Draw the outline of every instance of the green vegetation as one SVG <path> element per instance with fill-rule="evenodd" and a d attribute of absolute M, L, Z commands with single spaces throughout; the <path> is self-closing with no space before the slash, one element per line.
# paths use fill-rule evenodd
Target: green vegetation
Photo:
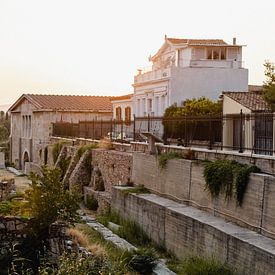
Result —
<path fill-rule="evenodd" d="M 106 213 L 102 215 L 97 217 L 97 218 L 101 223 L 107 227 L 108 226 L 108 222 L 112 222 L 117 224 L 121 226 L 114 232 L 120 237 L 125 239 L 132 244 L 137 246 L 140 247 L 152 245 L 152 242 L 148 236 L 139 225 L 135 222 L 131 220 L 124 219 L 117 213 L 115 211 L 109 210 L 110 211 L 106 211 Z"/>
<path fill-rule="evenodd" d="M 53 162 L 56 163 L 59 155 L 64 145 L 68 144 L 68 142 L 66 141 L 60 141 L 58 142 L 53 145 L 52 152 Z"/>
<path fill-rule="evenodd" d="M 10 145 L 9 141 L 10 129 L 10 115 L 9 117 L 4 111 L 0 111 L 0 147 L 2 147 L 5 154 L 5 158 L 6 162 L 8 161 L 9 157 Z"/>
<path fill-rule="evenodd" d="M 65 189 L 62 182 L 61 173 L 60 169 L 49 169 L 46 167 L 42 167 L 42 176 L 31 174 L 30 179 L 32 180 L 32 184 L 31 188 L 26 193 L 26 198 L 29 203 L 29 208 L 31 213 L 40 229 L 47 228 L 49 225 L 57 220 L 62 220 L 70 222 L 74 222 L 77 218 L 77 214 L 76 212 L 79 207 L 78 204 L 79 199 L 78 195 Z"/>
<path fill-rule="evenodd" d="M 180 154 L 176 152 L 170 152 L 166 153 L 162 153 L 162 154 L 158 156 L 158 159 L 159 167 L 163 169 L 166 167 L 168 160 L 178 158 L 183 158 L 183 155 Z"/>
<path fill-rule="evenodd" d="M 82 146 L 78 149 L 77 154 L 77 158 L 80 159 L 85 152 L 89 150 L 90 152 L 93 148 L 94 149 L 98 148 L 98 145 L 96 144 L 89 144 Z"/>
<path fill-rule="evenodd" d="M 264 63 L 266 80 L 264 83 L 264 98 L 268 103 L 273 111 L 275 111 L 275 64 L 268 61 L 267 61 Z"/>
<path fill-rule="evenodd" d="M 151 192 L 145 187 L 143 186 L 145 185 L 138 185 L 138 186 L 131 188 L 124 189 L 123 188 L 122 193 L 126 195 L 130 193 L 139 194 L 147 194 Z"/>
<path fill-rule="evenodd" d="M 100 250 L 101 252 L 101 258 L 105 258 L 105 262 L 103 262 L 103 274 L 129 274 L 129 272 L 138 272 L 138 274 L 150 274 L 152 270 L 156 263 L 157 255 L 154 249 L 150 248 L 143 248 L 136 251 L 124 251 L 115 247 L 113 243 L 105 240 L 100 233 L 91 228 L 87 225 L 82 224 L 78 224 L 75 228 L 86 235 L 88 239 L 86 243 L 86 247 L 91 250 L 92 254 L 97 255 Z M 86 273 L 89 274 L 95 274 L 93 273 Z"/>
<path fill-rule="evenodd" d="M 259 168 L 255 166 L 250 166 L 245 164 L 241 164 L 235 161 L 225 160 L 217 160 L 213 162 L 206 162 L 204 170 L 204 176 L 206 184 L 205 187 L 210 193 L 212 197 L 218 197 L 220 193 L 224 194 L 226 199 L 230 199 L 234 193 L 238 206 L 241 206 L 243 201 L 244 196 L 249 179 L 250 173 L 255 172 L 260 172 Z"/>
<path fill-rule="evenodd" d="M 213 258 L 205 258 L 194 256 L 196 257 L 189 257 L 185 259 L 185 260 L 181 262 L 179 261 L 175 261 L 172 263 L 168 263 L 168 267 L 179 275 L 212 275 L 232 275 L 236 273 L 230 268 L 230 267 L 225 264 L 219 262 Z"/>
<path fill-rule="evenodd" d="M 139 274 L 151 274 L 154 267 L 156 266 L 157 262 L 157 255 L 154 249 L 150 248 L 141 248 L 143 249 L 138 249 L 137 251 L 125 253 L 125 259 L 127 263 L 128 261 L 128 267 L 132 270 L 130 271 L 139 272 Z"/>
<path fill-rule="evenodd" d="M 93 196 L 95 195 L 88 195 L 86 199 L 86 206 L 89 210 L 96 211 L 97 211 L 98 207 L 99 207 L 97 199 Z"/>
<path fill-rule="evenodd" d="M 204 97 L 201 97 L 197 99 L 193 98 L 194 99 L 188 99 L 184 102 L 182 107 L 178 107 L 174 105 L 173 105 L 169 107 L 165 110 L 164 118 L 182 117 L 186 115 L 189 116 L 196 116 L 213 115 L 217 115 L 222 113 L 222 105 L 220 101 L 213 101 L 209 99 Z"/>

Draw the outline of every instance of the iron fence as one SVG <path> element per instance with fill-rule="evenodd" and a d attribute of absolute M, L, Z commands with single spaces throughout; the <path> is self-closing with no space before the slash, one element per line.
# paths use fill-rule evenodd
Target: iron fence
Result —
<path fill-rule="evenodd" d="M 162 139 L 164 144 L 174 144 L 182 146 L 191 146 L 202 147 L 210 149 L 224 149 L 235 150 L 241 153 L 248 150 L 252 153 L 270 155 L 274 154 L 274 126 L 274 117 L 273 113 L 257 113 L 245 114 L 241 112 L 238 114 L 234 114 L 210 116 L 185 116 L 168 118 L 164 117 L 154 117 L 150 116 L 144 117 L 134 117 L 133 121 L 116 120 L 112 119 L 107 121 L 100 120 L 86 121 L 81 121 L 78 123 L 70 123 L 58 122 L 53 124 L 53 136 L 98 139 L 107 137 L 114 141 L 128 142 L 135 141 L 146 141 L 146 137 L 142 133 L 149 132 Z"/>

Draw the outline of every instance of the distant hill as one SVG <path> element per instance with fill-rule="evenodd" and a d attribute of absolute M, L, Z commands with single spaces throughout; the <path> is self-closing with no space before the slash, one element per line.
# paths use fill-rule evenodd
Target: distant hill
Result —
<path fill-rule="evenodd" d="M 2 111 L 6 112 L 8 110 L 11 105 L 12 104 L 8 104 L 4 105 L 0 105 L 0 111 Z"/>

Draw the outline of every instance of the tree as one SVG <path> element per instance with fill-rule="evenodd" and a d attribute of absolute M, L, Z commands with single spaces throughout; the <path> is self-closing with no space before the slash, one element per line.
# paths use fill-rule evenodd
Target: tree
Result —
<path fill-rule="evenodd" d="M 42 175 L 32 174 L 30 176 L 32 183 L 31 189 L 27 192 L 26 197 L 29 203 L 30 212 L 34 219 L 37 225 L 39 230 L 48 229 L 49 225 L 58 220 L 72 222 L 76 220 L 79 198 L 74 192 L 66 190 L 62 182 L 61 173 L 60 169 L 50 169 L 46 167 L 42 167 Z"/>
<path fill-rule="evenodd" d="M 167 108 L 165 111 L 164 117 L 168 118 L 171 117 L 179 117 L 187 115 L 188 116 L 195 116 L 214 115 L 221 114 L 222 112 L 222 105 L 220 101 L 213 101 L 205 97 L 201 97 L 197 99 L 196 98 L 184 100 L 183 106 L 179 107 L 173 105 Z"/>
<path fill-rule="evenodd" d="M 275 112 L 275 65 L 269 61 L 264 62 L 266 80 L 263 85 L 264 89 L 264 98 L 270 106 L 273 112 L 274 110 Z"/>

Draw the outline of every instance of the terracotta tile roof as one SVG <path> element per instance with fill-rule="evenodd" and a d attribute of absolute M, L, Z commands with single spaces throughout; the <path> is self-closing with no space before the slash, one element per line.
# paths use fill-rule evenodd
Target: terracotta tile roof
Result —
<path fill-rule="evenodd" d="M 196 45 L 208 45 L 206 44 L 213 45 L 229 45 L 226 42 L 220 39 L 187 39 L 171 38 L 167 38 L 168 41 L 173 44 L 189 44 Z"/>
<path fill-rule="evenodd" d="M 252 92 L 224 92 L 221 94 L 225 95 L 234 100 L 245 107 L 251 110 L 252 111 L 269 111 L 271 110 L 269 106 L 265 100 L 263 98 L 261 94 Z"/>
<path fill-rule="evenodd" d="M 24 94 L 23 96 L 39 109 L 51 110 L 74 111 L 79 111 L 102 112 L 111 112 L 112 110 L 111 99 L 114 97 L 102 96 L 89 96 L 67 95 L 53 95 L 31 94 Z"/>
<path fill-rule="evenodd" d="M 128 100 L 126 99 L 130 100 L 133 96 L 133 93 L 129 94 L 120 96 L 113 97 L 111 101 L 122 100 Z"/>

